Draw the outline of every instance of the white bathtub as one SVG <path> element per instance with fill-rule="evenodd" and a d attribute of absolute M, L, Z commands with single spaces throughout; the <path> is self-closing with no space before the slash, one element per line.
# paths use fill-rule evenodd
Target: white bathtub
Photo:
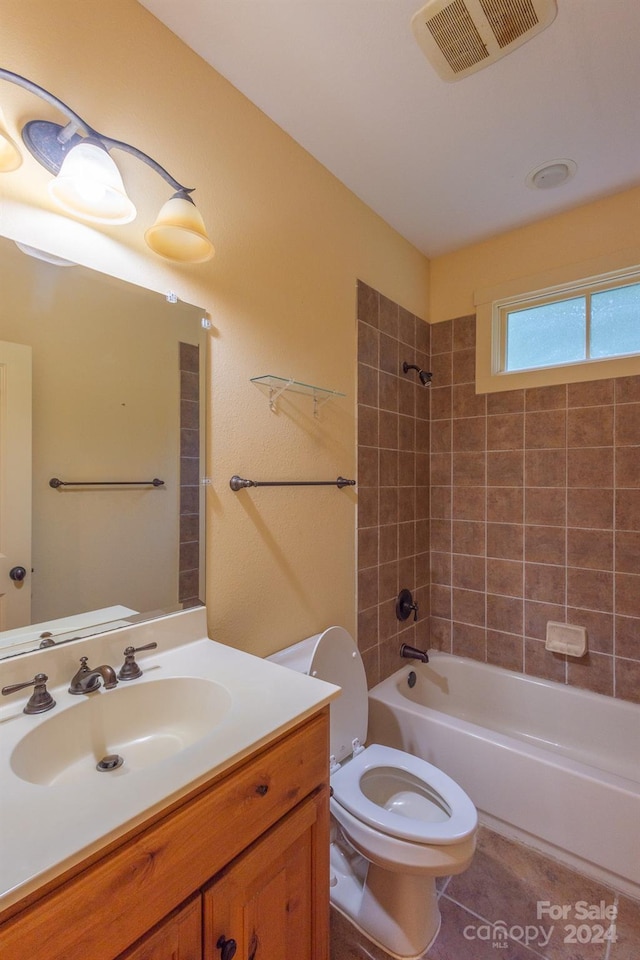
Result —
<path fill-rule="evenodd" d="M 428 664 L 409 664 L 370 691 L 370 718 L 368 740 L 402 748 L 438 766 L 457 781 L 475 803 L 482 822 L 498 832 L 520 840 L 636 898 L 640 898 L 640 706 L 549 681 L 532 678 L 460 657 L 434 652 Z M 407 680 L 412 670 L 417 678 L 412 689 Z"/>

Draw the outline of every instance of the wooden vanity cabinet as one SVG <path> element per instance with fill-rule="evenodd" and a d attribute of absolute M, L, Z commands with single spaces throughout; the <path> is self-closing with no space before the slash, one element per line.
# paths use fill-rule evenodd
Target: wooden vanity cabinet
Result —
<path fill-rule="evenodd" d="M 129 950 L 119 956 L 118 960 L 228 960 L 233 956 L 240 960 L 311 960 L 328 956 L 316 941 L 319 932 L 316 920 L 315 849 L 319 807 L 325 797 L 312 797 L 302 803 L 229 865 L 198 896 L 161 923 Z"/>
<path fill-rule="evenodd" d="M 237 957 L 246 960 L 311 960 L 317 955 L 314 940 L 314 837 L 317 821 L 316 801 L 311 798 L 293 812 L 229 866 L 204 892 L 204 941 L 203 960 L 223 960 L 222 951 L 224 942 L 234 940 L 237 947 Z"/>
<path fill-rule="evenodd" d="M 231 960 L 235 940 L 235 960 L 328 960 L 329 886 L 328 707 L 226 774 L 222 774 L 160 818 L 131 834 L 92 863 L 0 924 L 0 957 L 4 960 L 154 960 Z"/>
<path fill-rule="evenodd" d="M 133 947 L 122 954 L 120 960 L 202 960 L 202 922 L 201 917 L 202 909 L 201 896 L 197 895 L 194 899 L 173 913 Z"/>

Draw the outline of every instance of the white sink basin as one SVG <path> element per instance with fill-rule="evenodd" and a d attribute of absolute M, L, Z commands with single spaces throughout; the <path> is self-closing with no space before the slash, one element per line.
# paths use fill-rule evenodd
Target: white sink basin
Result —
<path fill-rule="evenodd" d="M 338 688 L 208 639 L 205 608 L 192 608 L 154 620 L 0 661 L 0 687 L 24 681 L 42 672 L 48 676 L 47 686 L 57 704 L 48 712 L 29 716 L 22 711 L 31 691 L 23 689 L 0 699 L 0 909 L 8 906 L 210 781 L 328 703 L 338 692 Z M 67 688 L 85 654 L 91 665 L 108 664 L 117 670 L 127 646 L 144 647 L 153 640 L 158 646 L 137 656 L 143 676 L 87 695 L 70 695 Z M 121 767 L 98 773 L 95 764 L 112 753 L 124 758 Z"/>
<path fill-rule="evenodd" d="M 123 683 L 113 690 L 103 690 L 84 696 L 81 701 L 58 713 L 53 712 L 37 727 L 26 733 L 13 749 L 10 761 L 14 773 L 25 781 L 45 785 L 85 781 L 89 778 L 124 776 L 165 760 L 211 733 L 231 709 L 232 697 L 226 688 L 211 680 L 191 677 L 174 677 L 128 686 Z M 116 768 L 100 772 L 96 766 L 103 758 L 115 755 L 122 757 L 123 763 Z"/>

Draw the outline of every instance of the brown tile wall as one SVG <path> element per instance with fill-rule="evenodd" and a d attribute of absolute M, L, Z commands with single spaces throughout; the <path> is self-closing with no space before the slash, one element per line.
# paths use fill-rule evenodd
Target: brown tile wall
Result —
<path fill-rule="evenodd" d="M 431 394 L 431 646 L 526 673 L 565 682 L 624 699 L 640 701 L 640 376 L 476 396 L 474 384 L 475 318 L 463 317 L 431 327 L 431 363 L 434 374 Z M 547 620 L 586 626 L 589 652 L 582 658 L 569 658 L 545 651 L 544 640 Z"/>
<path fill-rule="evenodd" d="M 436 648 L 640 703 L 640 376 L 481 395 L 475 394 L 475 317 L 463 317 L 430 326 L 360 281 L 358 287 L 358 641 L 371 685 L 398 669 L 400 642 Z M 543 644 L 548 620 L 584 625 L 588 634 L 588 654 L 579 660 L 547 652 Z M 418 622 L 396 620 L 395 599 L 402 586 L 411 589 L 421 608 Z M 404 359 L 434 372 L 432 387 L 425 388 L 400 369 Z"/>
<path fill-rule="evenodd" d="M 200 467 L 199 346 L 181 342 L 179 346 L 180 382 L 180 550 L 178 597 L 180 603 L 186 607 L 201 604 L 199 597 L 199 529 Z"/>
<path fill-rule="evenodd" d="M 415 370 L 406 375 L 402 371 L 403 360 L 429 370 L 429 325 L 360 281 L 358 285 L 358 642 L 371 686 L 400 667 L 399 649 L 401 642 L 428 647 L 429 607 L 429 389 L 419 384 Z M 399 589 L 408 587 L 419 604 L 419 620 L 398 621 L 395 611 Z"/>

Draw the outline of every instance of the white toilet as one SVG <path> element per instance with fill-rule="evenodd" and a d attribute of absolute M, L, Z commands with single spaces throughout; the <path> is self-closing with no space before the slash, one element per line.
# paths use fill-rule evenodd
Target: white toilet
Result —
<path fill-rule="evenodd" d="M 342 627 L 334 626 L 269 657 L 275 662 L 341 686 L 343 692 L 331 705 L 330 756 L 332 833 L 331 854 L 331 903 L 370 939 L 399 960 L 420 957 L 435 938 L 441 925 L 434 878 L 460 873 L 470 865 L 475 848 L 477 813 L 472 801 L 454 781 L 435 766 L 402 751 L 375 743 L 365 748 L 368 720 L 368 693 L 363 663 L 353 639 Z"/>

